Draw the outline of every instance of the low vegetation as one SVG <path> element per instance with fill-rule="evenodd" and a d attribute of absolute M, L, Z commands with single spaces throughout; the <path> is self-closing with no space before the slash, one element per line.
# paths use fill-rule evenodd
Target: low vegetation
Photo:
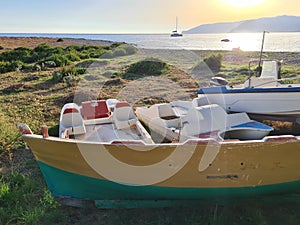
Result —
<path fill-rule="evenodd" d="M 136 53 L 137 53 L 137 48 L 134 46 L 126 44 L 122 44 L 124 45 L 119 46 L 116 48 L 112 49 L 104 54 L 102 57 L 103 58 L 113 58 L 120 57 L 128 55 L 132 55 Z"/>
<path fill-rule="evenodd" d="M 124 79 L 133 80 L 148 76 L 158 76 L 164 73 L 168 70 L 168 64 L 158 59 L 152 58 L 148 58 L 137 62 L 130 65 L 126 68 L 125 73 L 121 75 Z"/>
<path fill-rule="evenodd" d="M 25 47 L 18 47 L 13 50 L 4 52 L 0 54 L 0 73 L 3 73 L 28 69 L 35 70 L 44 70 L 48 68 L 61 67 L 70 65 L 73 62 L 79 61 L 84 59 L 101 58 L 99 57 L 107 58 L 111 58 L 135 54 L 137 50 L 134 46 L 127 45 L 125 44 L 117 43 L 110 46 L 93 46 L 89 45 L 77 46 L 69 46 L 65 48 L 59 47 L 52 47 L 47 44 L 41 44 L 36 47 L 32 49 Z"/>
<path fill-rule="evenodd" d="M 69 68 L 68 69 L 66 68 L 65 67 L 57 71 L 53 72 L 53 81 L 56 82 L 65 82 L 69 87 L 74 86 L 79 82 L 81 78 L 80 75 L 83 75 L 87 70 L 86 68 L 75 66 Z"/>
<path fill-rule="evenodd" d="M 0 224 L 24 224 L 28 225 L 41 224 L 54 224 L 64 221 L 64 217 L 59 209 L 58 203 L 54 200 L 49 191 L 45 186 L 40 174 L 34 177 L 32 176 L 25 176 L 20 174 L 16 172 L 13 172 L 6 177 L 0 176 Z"/>
<path fill-rule="evenodd" d="M 22 122 L 29 124 L 34 133 L 41 134 L 40 127 L 45 124 L 53 128 L 49 131 L 55 133 L 58 124 L 60 109 L 65 103 L 73 101 L 75 91 L 80 94 L 82 100 L 94 98 L 117 98 L 122 88 L 141 78 L 164 78 L 187 91 L 191 97 L 195 97 L 199 84 L 188 74 L 174 65 L 155 58 L 144 58 L 138 55 L 138 51 L 134 46 L 119 44 L 108 46 L 81 46 L 73 45 L 65 48 L 59 47 L 51 47 L 45 43 L 34 48 L 21 47 L 0 53 L 0 124 L 5 124 L 0 130 L 0 224 L 125 224 L 244 224 L 275 224 L 282 220 L 287 224 L 300 224 L 300 218 L 297 212 L 299 205 L 284 205 L 251 203 L 251 205 L 208 205 L 193 207 L 177 207 L 170 209 L 136 209 L 132 210 L 118 209 L 111 210 L 81 209 L 61 206 L 53 199 L 44 182 L 39 169 L 30 151 L 26 150 L 15 123 Z M 232 85 L 247 79 L 247 65 L 233 65 L 225 61 L 226 53 L 203 51 L 204 57 L 210 68 L 214 68 L 214 75 L 222 74 Z M 283 77 L 298 76 L 300 70 L 298 66 L 286 66 L 281 73 Z M 141 104 L 152 104 L 164 101 L 166 98 L 150 96 L 141 100 Z M 139 87 L 134 86 L 133 93 L 139 88 L 143 90 L 150 89 L 151 83 L 147 86 Z M 77 85 L 79 81 L 90 88 L 82 90 Z M 201 84 L 209 78 L 204 77 Z"/>
<path fill-rule="evenodd" d="M 223 58 L 222 54 L 212 54 L 202 60 L 206 63 L 206 64 L 213 72 L 217 72 L 221 70 L 220 69 L 222 65 L 222 56 Z"/>

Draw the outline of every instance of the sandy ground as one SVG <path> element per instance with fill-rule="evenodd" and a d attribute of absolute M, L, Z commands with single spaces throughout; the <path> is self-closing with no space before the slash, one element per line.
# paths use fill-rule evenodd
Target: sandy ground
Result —
<path fill-rule="evenodd" d="M 39 44 L 46 43 L 50 45 L 51 46 L 59 46 L 66 47 L 72 45 L 102 45 L 107 46 L 105 45 L 110 45 L 114 42 L 109 41 L 95 40 L 79 39 L 67 38 L 63 38 L 63 42 L 57 42 L 58 38 L 48 38 L 28 37 L 0 37 L 0 44 L 4 49 L 0 51 L 5 51 L 13 49 L 19 47 L 23 46 L 26 47 L 33 48 L 39 45 Z"/>

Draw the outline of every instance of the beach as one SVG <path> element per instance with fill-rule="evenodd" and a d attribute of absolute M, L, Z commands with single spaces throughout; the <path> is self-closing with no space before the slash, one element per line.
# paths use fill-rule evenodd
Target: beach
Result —
<path fill-rule="evenodd" d="M 71 45 L 80 45 L 78 46 L 87 45 L 95 45 L 108 46 L 115 42 L 111 41 L 103 40 L 93 40 L 81 38 L 62 38 L 62 41 L 59 41 L 60 38 L 36 37 L 0 37 L 0 44 L 3 48 L 0 52 L 8 51 L 18 47 L 25 47 L 34 48 L 39 45 L 45 43 L 53 47 L 60 46 L 64 48 Z M 259 52 L 255 51 L 247 51 L 237 50 L 233 51 L 223 50 L 198 50 L 184 50 L 186 51 L 193 52 L 197 54 L 200 58 L 204 58 L 210 54 L 221 53 L 224 55 L 223 59 L 224 63 L 235 64 L 235 65 L 242 64 L 247 64 L 250 60 L 259 58 Z M 281 60 L 283 61 L 283 65 L 300 65 L 300 52 L 264 52 L 263 58 Z M 169 49 L 165 51 L 170 51 Z"/>

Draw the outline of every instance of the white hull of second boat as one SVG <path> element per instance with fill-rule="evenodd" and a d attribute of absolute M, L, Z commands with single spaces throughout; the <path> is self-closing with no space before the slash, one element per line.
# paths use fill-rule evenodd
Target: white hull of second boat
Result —
<path fill-rule="evenodd" d="M 263 61 L 262 71 L 260 77 L 251 77 L 243 84 L 236 87 L 221 86 L 205 88 L 202 88 L 198 91 L 199 103 L 205 102 L 201 104 L 218 104 L 225 110 L 228 112 L 245 112 L 251 114 L 255 114 L 264 117 L 270 116 L 273 117 L 281 117 L 287 119 L 289 118 L 300 122 L 300 84 L 281 84 L 280 73 L 281 62 L 276 61 L 272 61 Z M 249 67 L 250 69 L 250 62 Z"/>
<path fill-rule="evenodd" d="M 210 104 L 218 104 L 224 109 L 229 112 L 244 112 L 253 114 L 257 114 L 277 116 L 285 116 L 300 117 L 300 87 L 298 91 L 290 92 L 288 87 L 285 92 L 274 92 L 275 88 L 271 88 L 269 92 L 265 91 L 261 92 L 252 90 L 250 89 L 248 93 L 246 89 L 240 89 L 245 91 L 237 92 L 230 92 L 238 89 L 232 89 L 232 90 L 225 88 L 229 91 L 222 91 L 215 93 L 209 92 L 205 93 L 205 89 L 202 89 L 204 93 L 198 94 L 199 101 L 206 101 Z"/>

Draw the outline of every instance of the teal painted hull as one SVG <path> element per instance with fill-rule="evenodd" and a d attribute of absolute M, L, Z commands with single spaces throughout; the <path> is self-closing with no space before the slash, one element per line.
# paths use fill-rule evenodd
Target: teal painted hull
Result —
<path fill-rule="evenodd" d="M 81 199 L 98 201 L 107 200 L 128 200 L 132 201 L 136 200 L 155 201 L 189 200 L 213 203 L 233 202 L 242 200 L 259 198 L 260 201 L 263 198 L 279 200 L 280 196 L 285 197 L 287 193 L 300 194 L 300 181 L 284 183 L 273 185 L 269 185 L 253 187 L 225 188 L 179 188 L 171 187 L 149 186 L 135 186 L 117 183 L 105 180 L 97 179 L 67 172 L 50 166 L 41 162 L 38 162 L 49 189 L 54 197 L 59 197 L 75 199 Z M 296 200 L 294 197 L 292 199 Z"/>

